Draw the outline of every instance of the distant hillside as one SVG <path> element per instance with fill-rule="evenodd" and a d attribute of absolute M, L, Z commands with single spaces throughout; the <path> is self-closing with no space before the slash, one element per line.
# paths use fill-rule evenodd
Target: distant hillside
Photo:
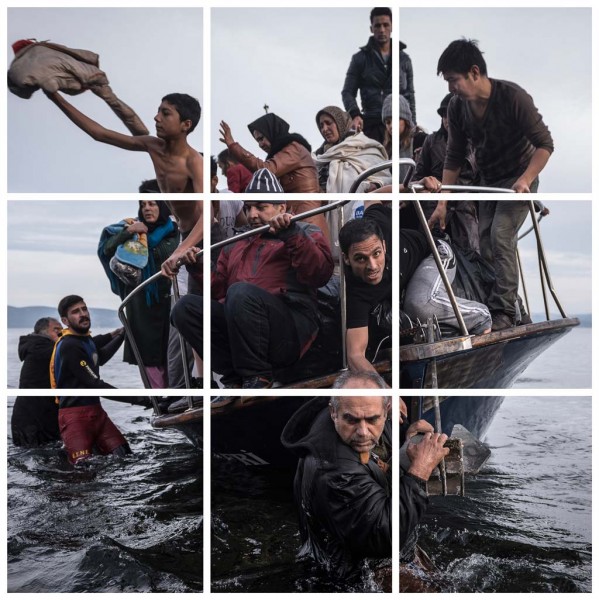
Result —
<path fill-rule="evenodd" d="M 7 323 L 7 328 L 19 328 L 33 330 L 34 325 L 37 320 L 43 317 L 53 317 L 58 319 L 58 315 L 55 307 L 34 306 L 26 307 L 16 307 L 8 306 Z M 92 328 L 103 329 L 114 329 L 121 326 L 116 310 L 96 308 L 90 308 L 90 313 L 92 324 Z"/>

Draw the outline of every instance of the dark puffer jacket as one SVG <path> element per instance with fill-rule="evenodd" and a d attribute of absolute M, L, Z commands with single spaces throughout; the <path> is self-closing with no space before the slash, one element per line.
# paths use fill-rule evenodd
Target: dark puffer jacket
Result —
<path fill-rule="evenodd" d="M 47 336 L 33 333 L 27 335 L 21 336 L 19 340 L 18 351 L 19 358 L 23 363 L 20 374 L 19 385 L 20 389 L 51 389 L 49 370 L 50 360 L 54 346 L 54 342 Z"/>
<path fill-rule="evenodd" d="M 281 439 L 283 445 L 300 457 L 294 484 L 294 493 L 299 512 L 301 538 L 303 545 L 299 556 L 310 556 L 331 574 L 342 578 L 354 573 L 365 558 L 391 557 L 391 487 L 386 475 L 372 457 L 367 464 L 361 464 L 358 453 L 340 439 L 336 432 L 327 407 L 328 398 L 315 398 L 304 405 L 294 414 L 284 429 Z M 391 428 L 388 420 L 381 440 L 390 448 Z"/>
<path fill-rule="evenodd" d="M 367 44 L 361 48 L 359 52 L 353 55 L 347 72 L 342 92 L 342 99 L 345 109 L 353 119 L 359 114 L 368 119 L 381 119 L 382 106 L 385 98 L 392 90 L 392 61 L 390 55 L 386 64 L 377 49 L 374 37 L 371 36 Z M 358 89 L 360 92 L 362 111 L 360 111 L 356 100 Z"/>

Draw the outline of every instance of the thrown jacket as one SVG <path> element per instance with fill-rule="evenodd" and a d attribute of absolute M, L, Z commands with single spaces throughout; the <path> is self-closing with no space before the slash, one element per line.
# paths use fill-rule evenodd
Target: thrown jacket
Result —
<path fill-rule="evenodd" d="M 336 431 L 327 406 L 328 398 L 316 398 L 305 403 L 290 419 L 281 436 L 282 444 L 300 458 L 294 482 L 294 494 L 299 513 L 302 548 L 299 556 L 310 556 L 331 574 L 343 578 L 355 572 L 365 558 L 382 558 L 391 556 L 391 487 L 386 475 L 372 456 L 367 464 L 362 464 L 358 453 L 342 441 Z M 390 421 L 387 421 L 382 437 L 390 446 L 391 434 Z"/>
<path fill-rule="evenodd" d="M 71 95 L 77 95 L 89 89 L 95 94 L 104 100 L 133 135 L 147 135 L 149 131 L 138 116 L 130 107 L 117 97 L 111 88 L 106 73 L 99 68 L 99 55 L 87 50 L 69 48 L 63 45 L 47 42 L 36 42 L 25 46 L 17 52 L 8 71 L 8 87 L 11 92 L 24 99 L 30 98 L 34 92 L 40 88 L 49 93 L 61 92 Z"/>
<path fill-rule="evenodd" d="M 50 383 L 49 366 L 54 346 L 54 342 L 46 335 L 32 333 L 19 338 L 18 352 L 19 358 L 23 363 L 20 374 L 19 383 L 19 389 L 50 389 Z"/>
<path fill-rule="evenodd" d="M 373 36 L 371 36 L 367 44 L 360 48 L 359 52 L 353 55 L 346 75 L 342 91 L 342 100 L 346 111 L 354 118 L 361 115 L 365 118 L 374 119 L 381 119 L 383 101 L 387 95 L 392 92 L 392 62 L 390 54 L 386 64 L 378 50 Z M 360 91 L 362 110 L 357 106 L 357 91 Z"/>

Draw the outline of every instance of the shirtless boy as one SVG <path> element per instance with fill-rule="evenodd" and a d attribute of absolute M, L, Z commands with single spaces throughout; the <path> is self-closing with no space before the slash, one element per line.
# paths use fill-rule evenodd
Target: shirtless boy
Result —
<path fill-rule="evenodd" d="M 82 113 L 67 101 L 63 96 L 56 92 L 46 94 L 71 121 L 95 140 L 131 151 L 144 151 L 148 153 L 153 163 L 161 193 L 199 193 L 203 191 L 203 164 L 201 155 L 187 143 L 187 135 L 196 127 L 201 115 L 201 108 L 197 100 L 186 94 L 173 93 L 164 97 L 154 118 L 157 137 L 147 135 L 135 136 L 127 135 L 107 129 Z"/>

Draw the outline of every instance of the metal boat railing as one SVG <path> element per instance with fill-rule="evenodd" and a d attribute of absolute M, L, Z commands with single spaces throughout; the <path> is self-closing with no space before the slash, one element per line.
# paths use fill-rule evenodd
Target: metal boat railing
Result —
<path fill-rule="evenodd" d="M 553 285 L 541 236 L 539 224 L 544 215 L 542 210 L 538 220 L 535 215 L 535 201 L 530 199 L 527 202 L 533 225 L 517 239 L 520 240 L 532 231 L 535 233 L 540 274 L 541 289 L 543 297 L 546 319 L 550 320 L 550 314 L 547 296 L 547 287 L 563 319 L 567 317 Z M 458 306 L 455 295 L 442 264 L 438 251 L 419 200 L 413 200 L 418 218 L 447 293 L 462 336 L 469 336 L 468 331 Z M 516 193 L 511 189 L 476 186 L 448 185 L 441 187 L 441 191 L 464 191 L 482 193 Z M 404 184 L 413 192 L 424 191 L 425 187 L 420 184 L 412 184 L 411 179 L 416 163 L 410 159 L 400 159 L 400 164 L 409 165 L 410 171 L 404 180 Z M 519 252 L 517 252 L 517 261 L 525 299 L 526 310 L 530 315 L 530 309 L 525 279 Z"/>
<path fill-rule="evenodd" d="M 150 284 L 156 281 L 161 277 L 166 277 L 161 272 L 157 272 L 139 285 L 124 298 L 118 310 L 118 314 L 136 360 L 142 381 L 146 389 L 151 389 L 151 384 L 144 368 L 142 358 L 130 324 L 125 313 L 125 309 L 132 299 Z M 347 368 L 347 362 L 345 346 L 346 323 L 345 300 L 345 289 L 343 271 L 343 262 L 341 253 L 339 254 L 340 274 L 341 327 L 342 343 L 343 368 Z M 340 209 L 351 201 L 349 200 L 341 200 L 292 216 L 291 222 L 299 221 L 320 214 Z M 264 225 L 211 245 L 210 250 L 216 250 L 228 245 L 266 232 L 270 229 L 270 225 Z M 184 376 L 187 390 L 191 388 L 191 379 L 187 357 L 186 343 L 182 335 L 178 332 L 182 352 Z M 150 396 L 156 417 L 161 415 L 161 411 L 157 397 Z M 173 285 L 173 301 L 177 302 L 179 298 L 178 283 L 176 277 L 172 279 Z M 193 409 L 193 398 L 188 396 L 188 410 Z M 340 228 L 343 224 L 343 210 L 339 210 Z M 203 253 L 203 248 L 196 253 L 196 257 L 201 257 Z M 373 172 L 384 169 L 377 165 Z M 184 266 L 178 263 L 178 267 Z"/>

